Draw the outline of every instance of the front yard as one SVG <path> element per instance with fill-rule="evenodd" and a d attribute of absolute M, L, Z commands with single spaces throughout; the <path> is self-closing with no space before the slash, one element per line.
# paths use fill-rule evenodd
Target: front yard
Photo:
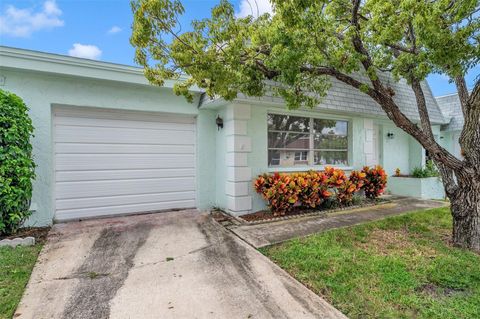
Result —
<path fill-rule="evenodd" d="M 11 318 L 21 298 L 26 285 L 29 279 L 32 270 L 43 244 L 40 243 L 33 246 L 25 247 L 18 247 L 14 248 L 8 247 L 0 247 L 0 318 Z"/>
<path fill-rule="evenodd" d="M 449 242 L 451 227 L 451 219 L 448 207 L 409 214 L 353 227 L 334 230 L 262 249 L 262 252 L 312 290 L 326 299 L 350 318 L 480 318 L 480 256 L 474 253 L 452 247 Z"/>

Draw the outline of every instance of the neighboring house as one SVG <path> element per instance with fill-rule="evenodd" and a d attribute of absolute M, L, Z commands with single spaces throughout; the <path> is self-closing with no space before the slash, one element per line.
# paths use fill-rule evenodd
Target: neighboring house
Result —
<path fill-rule="evenodd" d="M 37 170 L 32 202 L 33 215 L 28 224 L 43 225 L 51 223 L 53 219 L 62 220 L 194 207 L 205 209 L 216 206 L 238 215 L 265 208 L 265 203 L 253 190 L 252 179 L 265 172 L 320 170 L 326 165 L 338 166 L 347 171 L 369 165 L 381 164 L 390 175 L 399 167 L 404 174 L 425 163 L 425 152 L 415 140 L 393 124 L 370 97 L 335 80 L 325 100 L 316 109 L 287 110 L 281 99 L 268 94 L 260 98 L 251 98 L 241 95 L 233 102 L 218 99 L 210 100 L 199 90 L 194 90 L 194 104 L 172 93 L 172 82 L 168 80 L 163 88 L 151 86 L 144 77 L 141 68 L 5 47 L 0 47 L 0 88 L 18 94 L 29 107 L 35 130 L 33 145 Z M 404 113 L 415 121 L 419 121 L 414 95 L 406 83 L 391 81 L 396 100 Z M 440 136 L 440 126 L 447 124 L 428 86 L 424 84 L 426 98 L 435 136 Z M 223 128 L 216 124 L 223 119 Z"/>
<path fill-rule="evenodd" d="M 452 152 L 457 158 L 462 158 L 460 146 L 459 142 L 460 134 L 463 128 L 464 123 L 464 119 L 462 110 L 460 100 L 457 93 L 453 94 L 443 96 L 436 97 L 437 102 L 448 124 L 442 125 L 441 129 L 442 131 L 442 139 L 441 143 L 444 147 Z"/>

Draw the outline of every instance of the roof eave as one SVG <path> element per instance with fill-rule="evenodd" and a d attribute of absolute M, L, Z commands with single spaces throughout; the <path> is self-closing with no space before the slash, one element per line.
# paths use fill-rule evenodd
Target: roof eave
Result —
<path fill-rule="evenodd" d="M 151 86 L 151 85 L 144 75 L 143 69 L 138 67 L 86 59 L 22 49 L 0 46 L 0 58 L 1 62 L 0 67 L 4 69 L 10 69 L 39 72 L 62 75 L 83 77 L 102 80 L 114 81 Z M 167 80 L 163 87 L 168 88 L 173 88 L 174 84 L 186 80 L 188 76 L 182 76 L 177 80 Z M 203 91 L 197 87 L 192 87 L 190 91 L 199 93 Z"/>

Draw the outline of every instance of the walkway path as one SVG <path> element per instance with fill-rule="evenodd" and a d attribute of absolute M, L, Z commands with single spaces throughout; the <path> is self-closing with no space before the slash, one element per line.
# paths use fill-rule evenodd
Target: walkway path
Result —
<path fill-rule="evenodd" d="M 248 243 L 257 248 L 267 246 L 285 241 L 294 238 L 307 236 L 316 233 L 335 228 L 340 228 L 401 214 L 412 211 L 447 206 L 446 202 L 402 197 L 388 203 L 346 211 L 323 215 L 310 216 L 275 222 L 253 225 L 232 225 L 228 227 L 231 231 Z"/>

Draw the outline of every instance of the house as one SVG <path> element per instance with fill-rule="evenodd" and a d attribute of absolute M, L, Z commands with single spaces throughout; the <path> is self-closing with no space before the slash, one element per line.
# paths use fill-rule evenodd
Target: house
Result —
<path fill-rule="evenodd" d="M 29 221 L 29 225 L 45 225 L 57 221 L 195 207 L 203 210 L 214 206 L 223 208 L 234 214 L 239 215 L 265 208 L 265 203 L 253 190 L 252 179 L 259 174 L 278 171 L 287 172 L 315 169 L 320 170 L 326 165 L 336 166 L 348 171 L 368 165 L 381 164 L 390 175 L 398 168 L 405 173 L 425 163 L 425 152 L 415 140 L 394 125 L 375 102 L 366 95 L 335 80 L 325 100 L 316 109 L 287 110 L 282 100 L 270 93 L 258 99 L 241 95 L 232 102 L 221 99 L 210 99 L 194 87 L 194 103 L 172 94 L 172 82 L 168 80 L 163 88 L 151 86 L 144 77 L 141 68 L 0 46 L 0 88 L 18 94 L 29 107 L 35 130 L 33 142 L 35 160 L 37 167 L 31 208 L 35 211 Z M 419 121 L 414 95 L 406 83 L 387 79 L 397 92 L 395 98 L 405 114 L 415 121 Z M 423 84 L 435 136 L 440 137 L 441 126 L 447 123 L 428 86 Z"/>
<path fill-rule="evenodd" d="M 463 128 L 464 123 L 464 119 L 462 110 L 460 100 L 457 93 L 443 96 L 436 97 L 437 103 L 445 117 L 447 124 L 441 126 L 442 134 L 442 139 L 441 143 L 444 147 L 452 152 L 457 158 L 462 158 L 460 146 L 459 141 L 460 135 Z"/>

